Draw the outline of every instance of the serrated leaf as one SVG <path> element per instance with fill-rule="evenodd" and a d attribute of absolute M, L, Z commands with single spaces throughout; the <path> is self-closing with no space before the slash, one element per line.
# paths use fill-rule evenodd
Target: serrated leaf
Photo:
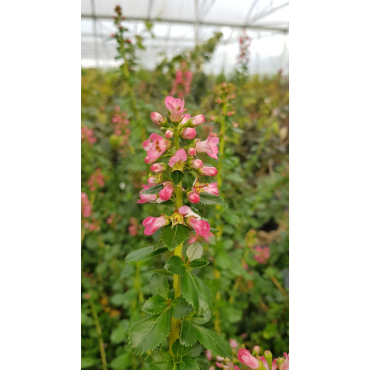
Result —
<path fill-rule="evenodd" d="M 169 307 L 160 314 L 158 315 L 149 316 L 141 320 L 133 325 L 130 329 L 129 333 L 129 337 L 131 345 L 131 349 L 134 354 L 139 355 L 149 350 L 152 350 L 162 343 L 167 337 L 170 331 L 171 317 L 171 307 Z"/>
<path fill-rule="evenodd" d="M 157 314 L 163 312 L 167 307 L 167 299 L 161 296 L 153 296 L 146 301 L 143 306 L 143 310 L 151 314 Z"/>
<path fill-rule="evenodd" d="M 201 370 L 209 370 L 209 369 L 211 365 L 209 361 L 206 358 L 200 357 L 196 358 L 195 357 L 195 361 L 199 364 L 198 365 Z"/>
<path fill-rule="evenodd" d="M 196 333 L 193 327 L 192 328 L 192 324 L 191 320 L 184 319 L 182 322 L 180 334 L 180 342 L 182 345 L 189 346 L 193 345 L 196 341 Z"/>
<path fill-rule="evenodd" d="M 173 182 L 174 185 L 178 185 L 182 180 L 184 176 L 184 173 L 180 171 L 176 170 L 176 171 L 171 172 L 171 178 Z"/>
<path fill-rule="evenodd" d="M 157 194 L 159 191 L 163 189 L 163 184 L 157 184 L 159 185 L 155 185 L 146 190 L 139 192 L 142 194 Z"/>
<path fill-rule="evenodd" d="M 168 295 L 170 291 L 170 287 L 167 278 L 162 275 L 161 275 L 157 273 L 153 274 L 149 284 L 150 285 L 150 289 L 153 296 L 160 296 L 166 299 L 167 299 Z"/>
<path fill-rule="evenodd" d="M 167 276 L 171 276 L 172 277 L 173 275 L 174 274 L 169 271 L 165 269 L 155 269 L 150 272 L 152 273 L 156 273 Z"/>
<path fill-rule="evenodd" d="M 187 303 L 185 299 L 182 297 L 177 297 L 176 299 L 172 301 L 173 315 L 175 318 L 180 319 L 188 315 L 194 311 L 193 307 Z"/>
<path fill-rule="evenodd" d="M 179 370 L 199 370 L 199 367 L 197 363 L 194 359 L 190 358 L 182 358 L 182 360 L 179 364 Z"/>
<path fill-rule="evenodd" d="M 187 257 L 191 260 L 198 259 L 202 256 L 203 252 L 203 247 L 201 243 L 200 242 L 197 242 L 190 244 L 187 249 L 186 252 Z"/>
<path fill-rule="evenodd" d="M 219 356 L 225 358 L 233 359 L 232 350 L 229 343 L 220 335 L 213 331 L 193 323 L 193 327 L 196 333 L 197 340 L 205 347 L 210 350 L 215 356 Z"/>
<path fill-rule="evenodd" d="M 145 369 L 150 370 L 173 370 L 173 356 L 172 356 L 167 352 L 162 351 L 160 352 L 155 352 L 151 354 L 153 355 L 148 356 L 145 361 Z"/>
<path fill-rule="evenodd" d="M 93 366 L 96 362 L 97 361 L 93 358 L 88 357 L 84 357 L 82 358 L 81 359 L 81 369 L 87 368 Z"/>
<path fill-rule="evenodd" d="M 196 345 L 188 347 L 186 347 L 183 353 L 183 357 L 187 357 L 194 358 L 200 356 L 200 355 L 203 351 L 203 346 L 199 343 L 196 344 Z"/>
<path fill-rule="evenodd" d="M 166 262 L 165 269 L 166 269 L 174 274 L 179 275 L 183 275 L 186 269 L 184 262 L 179 256 L 171 256 L 169 260 Z"/>
<path fill-rule="evenodd" d="M 214 194 L 210 194 L 205 192 L 201 192 L 199 195 L 200 199 L 199 203 L 205 205 L 218 205 L 225 206 L 225 201 L 219 196 Z"/>
<path fill-rule="evenodd" d="M 213 297 L 212 293 L 208 287 L 204 282 L 194 275 L 187 270 L 182 279 L 182 285 L 181 287 L 182 295 L 186 300 L 189 303 L 194 307 L 196 312 L 199 314 L 208 309 L 209 309 L 213 301 Z"/>
<path fill-rule="evenodd" d="M 177 225 L 171 229 L 172 225 L 168 225 L 163 229 L 161 237 L 163 242 L 167 248 L 171 251 L 173 251 L 176 247 L 180 245 L 189 238 L 189 229 L 187 226 L 181 225 Z"/>
<path fill-rule="evenodd" d="M 146 247 L 132 252 L 127 255 L 124 261 L 124 262 L 129 263 L 144 261 L 148 260 L 167 251 L 169 249 L 165 248 L 160 248 L 156 250 L 154 250 L 155 246 L 149 246 L 151 247 Z"/>
<path fill-rule="evenodd" d="M 207 266 L 209 263 L 209 261 L 204 259 L 195 259 L 190 262 L 189 266 L 194 269 L 197 268 L 201 268 Z"/>
<path fill-rule="evenodd" d="M 203 317 L 193 317 L 193 322 L 197 324 L 202 324 L 202 325 L 206 323 L 211 319 L 212 315 L 212 314 L 211 310 L 208 310 L 204 312 Z"/>

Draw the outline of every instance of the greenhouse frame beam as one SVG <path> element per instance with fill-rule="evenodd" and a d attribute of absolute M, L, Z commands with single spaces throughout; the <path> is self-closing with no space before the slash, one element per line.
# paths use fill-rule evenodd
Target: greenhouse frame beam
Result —
<path fill-rule="evenodd" d="M 244 28 L 253 29 L 261 31 L 270 31 L 280 33 L 289 33 L 289 27 L 285 28 L 281 28 L 277 27 L 260 25 L 240 24 L 221 23 L 213 22 L 205 22 L 207 21 L 201 23 L 202 26 L 228 27 L 233 28 Z M 140 17 L 134 17 L 126 16 L 124 20 L 131 21 L 147 21 L 155 23 L 155 22 L 164 23 L 177 24 L 194 26 L 194 22 L 189 20 L 190 21 L 171 19 L 147 19 Z M 112 20 L 114 16 L 100 15 L 95 15 L 96 19 L 103 20 Z M 83 19 L 92 19 L 94 16 L 87 14 L 82 14 L 81 17 Z"/>

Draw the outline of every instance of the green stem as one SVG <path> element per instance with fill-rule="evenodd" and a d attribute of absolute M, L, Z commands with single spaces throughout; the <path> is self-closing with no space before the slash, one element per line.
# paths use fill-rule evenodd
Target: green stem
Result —
<path fill-rule="evenodd" d="M 102 333 L 97 313 L 93 302 L 91 298 L 90 297 L 89 301 L 93 318 L 96 328 L 97 333 L 99 338 L 99 347 L 103 366 L 103 370 L 107 370 L 107 364 L 105 351 L 104 347 L 104 343 L 102 337 Z"/>

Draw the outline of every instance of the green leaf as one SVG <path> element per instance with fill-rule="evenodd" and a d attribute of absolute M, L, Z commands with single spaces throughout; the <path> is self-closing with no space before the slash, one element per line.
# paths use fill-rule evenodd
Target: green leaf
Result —
<path fill-rule="evenodd" d="M 180 336 L 180 342 L 182 345 L 189 346 L 193 345 L 196 341 L 196 333 L 192 325 L 192 324 L 191 320 L 185 319 L 182 322 Z"/>
<path fill-rule="evenodd" d="M 214 355 L 219 356 L 225 358 L 233 359 L 232 350 L 229 343 L 221 336 L 215 332 L 211 330 L 205 328 L 196 324 L 193 324 L 193 327 L 196 333 L 197 340 L 205 347 L 210 350 L 211 350 Z"/>
<path fill-rule="evenodd" d="M 218 205 L 225 206 L 225 201 L 221 197 L 214 194 L 211 194 L 204 192 L 199 193 L 200 199 L 199 203 L 201 204 L 208 205 Z"/>
<path fill-rule="evenodd" d="M 171 225 L 168 225 L 163 229 L 161 237 L 163 242 L 167 248 L 171 251 L 173 251 L 176 247 L 180 245 L 189 238 L 189 228 L 186 226 L 177 224 L 175 227 L 171 228 Z"/>
<path fill-rule="evenodd" d="M 199 357 L 195 359 L 198 364 L 198 365 L 201 370 L 209 370 L 209 369 L 211 365 L 209 361 L 205 358 L 201 357 Z"/>
<path fill-rule="evenodd" d="M 236 225 L 240 223 L 240 218 L 236 214 L 231 211 L 227 210 L 221 214 L 221 217 L 227 222 L 232 225 Z"/>
<path fill-rule="evenodd" d="M 187 357 L 194 358 L 200 356 L 200 355 L 203 351 L 203 346 L 199 343 L 198 343 L 194 346 L 188 347 L 187 346 L 183 352 L 183 357 Z"/>
<path fill-rule="evenodd" d="M 152 350 L 158 346 L 164 341 L 165 341 L 170 331 L 171 317 L 171 307 L 169 307 L 160 314 L 158 315 L 149 316 L 141 320 L 133 325 L 130 329 L 129 334 L 129 338 L 131 345 L 131 349 L 134 354 L 139 355 L 149 350 Z"/>
<path fill-rule="evenodd" d="M 187 249 L 186 252 L 187 257 L 191 260 L 198 259 L 202 256 L 203 252 L 203 247 L 201 243 L 200 242 L 197 242 L 190 244 Z"/>
<path fill-rule="evenodd" d="M 183 277 L 181 289 L 183 297 L 185 298 L 188 303 L 192 304 L 198 314 L 200 314 L 204 311 L 210 308 L 213 301 L 213 297 L 212 293 L 208 287 L 204 282 L 194 275 L 187 271 Z"/>
<path fill-rule="evenodd" d="M 179 370 L 199 370 L 199 367 L 197 363 L 194 359 L 190 358 L 182 358 L 182 360 L 179 364 Z"/>
<path fill-rule="evenodd" d="M 126 339 L 128 330 L 129 330 L 129 324 L 128 320 L 122 320 L 120 324 L 117 328 L 112 331 L 110 338 L 112 343 L 120 343 L 124 341 Z"/>
<path fill-rule="evenodd" d="M 142 194 L 157 194 L 161 189 L 162 191 L 163 185 L 164 184 L 157 184 L 159 185 L 155 185 L 146 190 L 139 192 Z"/>
<path fill-rule="evenodd" d="M 181 319 L 194 311 L 193 307 L 187 303 L 183 297 L 177 297 L 176 299 L 172 301 L 173 312 L 173 316 L 178 319 Z"/>
<path fill-rule="evenodd" d="M 124 261 L 127 263 L 139 262 L 140 261 L 145 261 L 163 253 L 167 251 L 167 248 L 160 248 L 156 250 L 154 250 L 155 246 L 149 246 L 151 247 L 146 247 L 132 252 L 127 255 Z"/>
<path fill-rule="evenodd" d="M 150 298 L 144 303 L 143 310 L 151 314 L 157 314 L 163 312 L 167 307 L 167 299 L 161 296 L 154 296 Z"/>
<path fill-rule="evenodd" d="M 191 261 L 189 265 L 191 267 L 194 269 L 197 268 L 199 268 L 207 266 L 209 263 L 210 262 L 204 259 L 196 259 L 192 261 Z"/>
<path fill-rule="evenodd" d="M 113 370 L 123 370 L 128 368 L 130 364 L 131 360 L 131 354 L 128 352 L 127 352 L 123 354 L 114 359 L 111 363 L 110 366 Z"/>
<path fill-rule="evenodd" d="M 157 273 L 153 274 L 149 284 L 150 284 L 150 289 L 153 296 L 160 296 L 166 299 L 167 299 L 168 295 L 170 291 L 170 287 L 167 278 L 162 275 L 161 275 Z"/>
<path fill-rule="evenodd" d="M 173 274 L 174 273 L 169 272 L 168 270 L 162 269 L 155 269 L 150 272 L 152 273 L 156 273 L 167 276 L 171 276 L 172 278 Z"/>
<path fill-rule="evenodd" d="M 184 173 L 180 171 L 176 170 L 171 173 L 171 178 L 173 182 L 174 186 L 175 185 L 179 184 L 182 180 L 184 176 Z"/>
<path fill-rule="evenodd" d="M 95 364 L 96 360 L 93 358 L 88 357 L 84 357 L 82 358 L 81 359 L 81 369 L 87 368 L 93 366 Z"/>
<path fill-rule="evenodd" d="M 186 269 L 186 268 L 182 259 L 178 256 L 171 256 L 169 260 L 166 262 L 165 269 L 166 269 L 174 274 L 179 275 L 183 275 Z"/>
<path fill-rule="evenodd" d="M 173 356 L 172 356 L 167 352 L 162 351 L 160 352 L 155 352 L 151 354 L 153 355 L 148 356 L 145 361 L 145 369 L 150 370 L 173 370 L 174 365 L 173 362 Z"/>
<path fill-rule="evenodd" d="M 203 317 L 193 317 L 193 322 L 198 324 L 202 324 L 202 325 L 206 323 L 211 319 L 212 315 L 212 314 L 211 310 L 208 310 L 204 312 Z"/>

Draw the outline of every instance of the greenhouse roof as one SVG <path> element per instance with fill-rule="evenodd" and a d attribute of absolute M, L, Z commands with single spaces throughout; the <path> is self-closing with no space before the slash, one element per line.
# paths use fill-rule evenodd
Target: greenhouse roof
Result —
<path fill-rule="evenodd" d="M 221 31 L 223 36 L 216 50 L 211 62 L 204 66 L 208 73 L 230 72 L 235 65 L 239 49 L 238 42 L 241 30 L 245 28 L 252 40 L 251 47 L 250 69 L 252 73 L 275 73 L 280 69 L 288 71 L 288 48 L 287 44 L 289 29 L 288 17 L 289 3 L 283 0 L 133 0 L 82 0 L 81 11 L 81 22 L 82 66 L 105 68 L 119 64 L 114 58 L 117 55 L 115 41 L 110 35 L 115 32 L 113 20 L 115 5 L 121 5 L 126 20 L 122 22 L 129 30 L 128 37 L 138 34 L 144 35 L 144 43 L 146 50 L 140 53 L 141 62 L 146 68 L 151 69 L 163 58 L 163 54 L 172 57 L 185 49 L 189 49 L 213 36 L 215 32 Z M 154 38 L 145 35 L 145 20 L 153 23 Z"/>

